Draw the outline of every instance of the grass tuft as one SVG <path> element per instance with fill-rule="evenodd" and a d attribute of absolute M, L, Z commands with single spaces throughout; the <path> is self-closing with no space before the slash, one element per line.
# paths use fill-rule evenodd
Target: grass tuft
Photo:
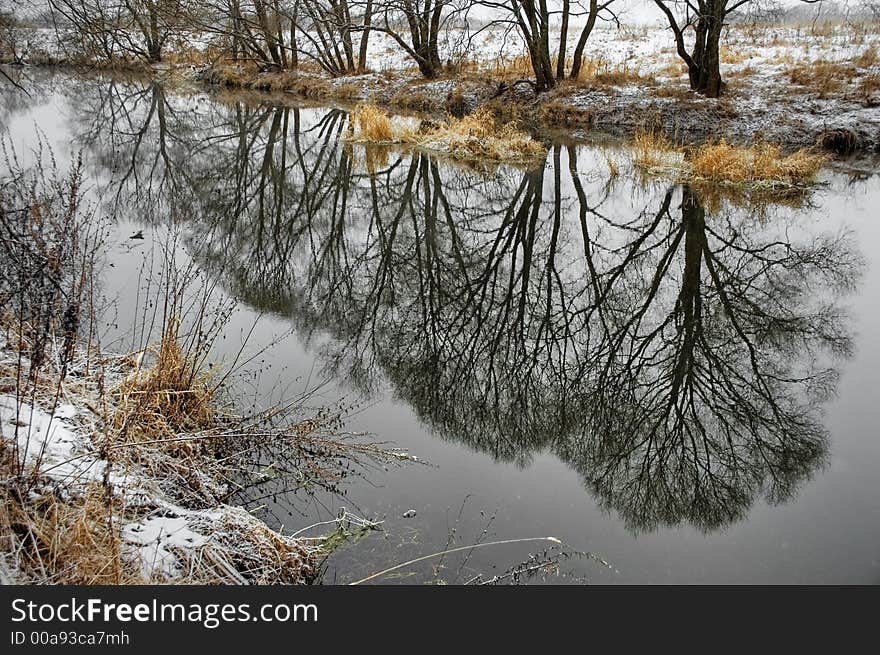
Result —
<path fill-rule="evenodd" d="M 637 132 L 630 145 L 633 166 L 642 172 L 657 173 L 672 173 L 687 180 L 727 184 L 758 188 L 773 188 L 796 187 L 812 184 L 826 160 L 825 156 L 808 149 L 802 149 L 790 155 L 785 156 L 777 145 L 758 143 L 748 147 L 736 147 L 723 140 L 685 149 L 674 146 L 661 132 L 641 130 Z"/>
<path fill-rule="evenodd" d="M 862 140 L 857 133 L 847 129 L 840 128 L 838 129 L 828 130 L 821 135 L 818 140 L 818 144 L 823 150 L 844 156 L 852 154 L 862 146 Z"/>
<path fill-rule="evenodd" d="M 352 143 L 375 144 L 401 144 L 414 146 L 463 160 L 486 160 L 498 162 L 523 162 L 542 157 L 546 154 L 545 147 L 524 132 L 520 131 L 517 123 L 512 121 L 499 125 L 490 109 L 484 107 L 460 119 L 449 116 L 442 123 L 429 125 L 417 130 L 411 124 L 392 119 L 382 110 L 372 105 L 362 105 L 353 112 L 350 131 L 346 139 Z"/>
<path fill-rule="evenodd" d="M 633 157 L 633 162 L 636 167 L 643 170 L 649 170 L 673 167 L 680 165 L 684 155 L 661 132 L 654 130 L 650 131 L 642 129 L 635 132 L 631 146 Z"/>
<path fill-rule="evenodd" d="M 724 139 L 719 142 L 705 144 L 696 148 L 690 163 L 693 177 L 714 182 L 728 182 L 736 184 L 798 185 L 813 183 L 826 158 L 805 148 L 787 156 L 783 155 L 778 146 L 764 143 L 755 144 L 747 148 L 741 148 L 728 144 Z"/>
<path fill-rule="evenodd" d="M 849 84 L 857 75 L 856 67 L 850 64 L 824 60 L 797 64 L 789 70 L 789 79 L 795 84 L 809 88 L 820 98 L 824 99 L 836 96 L 846 89 Z"/>
<path fill-rule="evenodd" d="M 865 69 L 880 65 L 880 53 L 879 53 L 876 45 L 872 44 L 865 49 L 854 61 L 857 66 Z"/>
<path fill-rule="evenodd" d="M 16 552 L 17 568 L 37 572 L 36 578 L 45 583 L 62 584 L 135 584 L 144 582 L 122 552 L 118 531 L 114 528 L 104 489 L 98 483 L 91 483 L 75 498 L 63 498 L 53 493 L 42 494 L 34 503 L 24 503 L 8 488 L 3 488 L 0 515 L 0 526 L 5 534 L 19 542 L 21 546 Z"/>
<path fill-rule="evenodd" d="M 210 374 L 201 371 L 196 357 L 185 353 L 179 343 L 178 333 L 180 324 L 179 320 L 171 318 L 156 349 L 147 349 L 155 354 L 155 363 L 145 370 L 139 366 L 111 392 L 116 396 L 116 412 L 113 419 L 113 435 L 118 435 L 122 442 L 170 440 L 171 450 L 180 455 L 192 455 L 195 448 L 203 449 L 211 440 L 189 441 L 173 440 L 181 433 L 193 433 L 208 429 L 215 426 L 214 387 L 210 385 Z"/>
<path fill-rule="evenodd" d="M 397 141 L 404 137 L 404 130 L 399 126 L 395 126 L 386 112 L 372 104 L 365 104 L 357 107 L 351 114 L 351 123 L 353 131 L 357 134 L 357 140 L 364 142 L 385 143 Z"/>

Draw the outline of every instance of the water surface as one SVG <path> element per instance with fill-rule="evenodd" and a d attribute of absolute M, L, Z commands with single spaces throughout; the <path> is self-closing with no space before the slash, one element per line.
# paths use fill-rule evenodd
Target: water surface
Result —
<path fill-rule="evenodd" d="M 825 185 L 811 194 L 769 199 L 718 189 L 613 174 L 607 160 L 624 156 L 612 147 L 554 142 L 545 161 L 530 167 L 462 165 L 417 152 L 345 144 L 348 117 L 344 109 L 283 104 L 264 96 L 172 90 L 157 82 L 35 76 L 30 99 L 3 91 L 0 118 L 15 148 L 25 154 L 43 138 L 62 166 L 81 155 L 90 184 L 90 199 L 115 221 L 105 287 L 115 302 L 109 340 L 124 349 L 145 268 L 171 223 L 183 231 L 180 260 L 190 259 L 239 304 L 216 351 L 229 362 L 257 319 L 248 343 L 247 389 L 257 404 L 310 389 L 309 403 L 347 408 L 346 428 L 375 435 L 431 463 L 371 472 L 346 486 L 347 497 L 267 494 L 239 499 L 286 532 L 335 516 L 340 506 L 383 522 L 385 532 L 343 549 L 329 563 L 327 581 L 347 581 L 411 557 L 478 540 L 553 535 L 612 564 L 572 558 L 551 581 L 583 580 L 613 583 L 880 582 L 880 505 L 878 425 L 878 272 L 880 180 L 874 173 L 826 172 Z M 529 547 L 511 544 L 409 570 L 387 581 L 458 581 L 500 572 L 529 555 Z"/>

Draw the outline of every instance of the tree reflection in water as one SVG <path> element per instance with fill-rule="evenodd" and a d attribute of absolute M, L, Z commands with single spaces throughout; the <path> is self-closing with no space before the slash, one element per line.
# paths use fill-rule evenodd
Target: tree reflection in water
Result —
<path fill-rule="evenodd" d="M 339 110 L 213 104 L 195 111 L 170 111 L 155 84 L 146 110 L 125 101 L 97 103 L 85 111 L 104 120 L 91 142 L 108 168 L 132 170 L 116 177 L 116 203 L 147 197 L 154 209 L 165 203 L 189 225 L 191 250 L 202 265 L 221 275 L 229 291 L 258 309 L 290 317 L 302 333 L 318 339 L 326 375 L 345 379 L 367 395 L 380 393 L 387 383 L 438 436 L 524 466 L 536 452 L 552 452 L 583 477 L 585 485 L 635 532 L 688 523 L 708 532 L 741 518 L 758 497 L 778 504 L 823 463 L 828 444 L 820 414 L 823 401 L 835 390 L 837 359 L 851 351 L 850 330 L 838 298 L 857 283 L 862 261 L 850 235 L 809 227 L 785 207 L 722 204 L 709 213 L 699 191 L 686 185 L 638 185 L 610 178 L 592 149 L 554 146 L 545 165 L 531 171 L 503 166 L 489 176 L 415 153 L 355 149 L 340 142 L 348 117 Z"/>

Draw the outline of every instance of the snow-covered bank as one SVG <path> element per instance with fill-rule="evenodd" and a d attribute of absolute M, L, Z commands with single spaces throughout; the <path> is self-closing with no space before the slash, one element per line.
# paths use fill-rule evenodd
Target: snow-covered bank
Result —
<path fill-rule="evenodd" d="M 368 463 L 385 464 L 416 459 L 402 452 L 382 448 L 335 432 L 338 421 L 331 416 L 279 421 L 275 409 L 271 426 L 257 416 L 237 418 L 222 410 L 212 392 L 202 397 L 216 407 L 198 427 L 191 421 L 192 403 L 174 398 L 201 394 L 197 374 L 188 390 L 174 384 L 174 363 L 167 353 L 181 355 L 167 330 L 161 347 L 132 357 L 99 353 L 81 348 L 65 355 L 54 338 L 49 340 L 37 371 L 29 357 L 34 345 L 26 340 L 28 329 L 6 315 L 0 323 L 0 493 L 4 497 L 0 514 L 0 580 L 18 583 L 149 583 L 302 584 L 314 581 L 328 552 L 326 536 L 305 538 L 276 531 L 242 507 L 227 502 L 236 490 L 291 475 L 297 488 L 340 483 L 347 473 Z M 351 530 L 371 529 L 373 525 L 342 510 L 335 524 L 334 544 L 344 540 Z M 243 462 L 263 459 L 273 464 L 253 470 Z M 191 431 L 173 427 L 182 420 L 194 426 Z"/>
<path fill-rule="evenodd" d="M 236 480 L 227 477 L 234 468 L 212 456 L 193 455 L 182 461 L 178 450 L 168 450 L 167 443 L 129 442 L 108 444 L 107 412 L 115 412 L 113 391 L 102 396 L 86 391 L 90 385 L 61 383 L 43 376 L 44 390 L 24 395 L 4 392 L 0 397 L 3 465 L 0 484 L 4 497 L 4 537 L 0 549 L 0 578 L 15 583 L 114 581 L 104 572 L 90 580 L 95 561 L 85 561 L 85 553 L 106 560 L 106 568 L 118 567 L 117 581 L 132 583 L 303 584 L 314 580 L 327 553 L 324 538 L 302 538 L 277 532 L 242 507 L 221 502 Z M 340 442 L 332 457 L 368 457 L 399 461 L 410 457 L 402 453 L 382 450 L 365 444 L 351 449 Z M 18 359 L 9 342 L 4 340 L 0 361 L 3 389 L 15 388 L 13 374 Z M 335 525 L 339 536 L 351 528 L 371 528 L 369 523 L 342 511 Z M 129 358 L 108 356 L 103 370 L 132 371 Z M 193 444 L 215 434 L 181 434 L 177 446 Z M 113 389 L 126 379 L 107 377 L 100 386 Z M 172 473 L 186 468 L 188 480 Z M 59 571 L 49 563 L 56 560 L 64 562 Z M 57 396 L 44 392 L 55 384 Z"/>
<path fill-rule="evenodd" d="M 138 465 L 129 457 L 116 457 L 112 446 L 99 447 L 96 443 L 107 430 L 99 408 L 107 401 L 77 385 L 76 396 L 71 386 L 60 384 L 60 400 L 42 393 L 19 399 L 13 393 L 0 394 L 0 421 L 4 453 L 3 488 L 6 496 L 6 517 L 13 527 L 0 545 L 4 579 L 21 583 L 74 580 L 87 581 L 76 570 L 75 556 L 65 564 L 66 571 L 45 571 L 45 580 L 33 560 L 51 559 L 51 547 L 41 529 L 32 537 L 35 553 L 21 534 L 30 516 L 37 525 L 49 514 L 60 515 L 70 511 L 76 524 L 88 527 L 79 547 L 95 547 L 91 538 L 104 520 L 112 527 L 118 552 L 103 552 L 101 556 L 118 558 L 116 565 L 123 569 L 120 579 L 129 582 L 211 582 L 233 584 L 264 583 L 305 583 L 315 578 L 322 555 L 320 540 L 303 540 L 280 534 L 242 508 L 219 502 L 200 502 L 196 508 L 184 506 L 192 490 L 180 489 L 178 494 L 169 493 L 168 481 L 156 474 L 178 463 L 162 461 L 174 456 L 151 444 L 129 444 L 124 447 L 141 449 L 140 458 L 150 465 Z M 202 485 L 211 487 L 201 498 L 219 497 L 227 485 L 198 470 L 197 458 L 187 463 Z M 7 342 L 3 350 L 3 388 L 11 387 L 9 374 L 16 359 Z M 103 503 L 109 512 L 105 515 L 98 513 Z M 26 496 L 17 492 L 27 488 Z"/>
<path fill-rule="evenodd" d="M 722 52 L 722 72 L 727 86 L 721 99 L 706 98 L 689 90 L 686 69 L 675 53 L 667 31 L 657 27 L 597 30 L 587 45 L 583 79 L 562 81 L 554 90 L 536 95 L 526 83 L 511 84 L 532 75 L 519 50 L 500 32 L 486 31 L 475 43 L 469 63 L 437 80 L 425 80 L 408 67 L 400 52 L 385 51 L 379 69 L 365 74 L 331 78 L 312 72 L 258 73 L 237 65 L 223 65 L 195 73 L 198 78 L 220 85 L 288 92 L 301 97 L 375 103 L 397 109 L 461 115 L 488 103 L 501 111 L 540 127 L 568 131 L 595 131 L 627 136 L 642 128 L 661 129 L 675 142 L 695 143 L 722 138 L 742 146 L 757 141 L 776 143 L 790 150 L 824 143 L 830 135 L 845 133 L 853 150 L 880 151 L 880 31 L 872 28 L 858 35 L 842 26 L 827 28 L 827 32 L 813 33 L 805 28 L 747 28 L 738 25 L 729 29 Z M 379 37 L 371 45 L 379 48 Z"/>

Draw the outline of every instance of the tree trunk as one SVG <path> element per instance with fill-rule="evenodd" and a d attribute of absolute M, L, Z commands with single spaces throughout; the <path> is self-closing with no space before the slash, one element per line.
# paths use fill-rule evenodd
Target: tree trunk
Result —
<path fill-rule="evenodd" d="M 676 321 L 679 334 L 679 356 L 675 362 L 670 393 L 670 398 L 677 399 L 682 392 L 686 381 L 693 371 L 695 346 L 702 332 L 702 317 L 701 272 L 704 255 L 707 249 L 707 242 L 705 220 L 705 211 L 688 185 L 683 186 L 682 213 L 684 240 L 684 267 L 681 287 L 676 304 L 676 312 L 680 318 Z"/>
<path fill-rule="evenodd" d="M 147 39 L 148 56 L 151 63 L 157 63 L 161 61 L 161 50 L 158 21 L 158 18 L 155 10 L 151 9 L 149 17 L 149 27 L 150 33 Z"/>
<path fill-rule="evenodd" d="M 243 55 L 243 49 L 241 43 L 241 38 L 242 26 L 241 28 L 242 19 L 239 2 L 236 0 L 231 4 L 232 24 L 232 47 L 233 61 L 237 61 L 240 55 Z"/>
<path fill-rule="evenodd" d="M 583 54 L 587 41 L 593 30 L 597 19 L 598 11 L 598 0 L 590 0 L 588 20 L 581 33 L 573 55 L 573 59 L 572 68 L 570 74 L 570 79 L 578 79 L 583 61 Z"/>
<path fill-rule="evenodd" d="M 695 28 L 695 41 L 691 55 L 692 62 L 688 63 L 688 72 L 691 89 L 709 97 L 717 98 L 721 95 L 722 85 L 720 69 L 720 40 L 726 9 L 727 0 L 701 0 L 700 5 L 701 14 L 697 21 Z"/>
<path fill-rule="evenodd" d="M 356 70 L 356 66 L 353 43 L 351 33 L 351 24 L 350 9 L 348 4 L 348 0 L 340 0 L 337 13 L 338 21 L 338 27 L 341 34 L 341 38 L 345 57 L 345 62 L 344 71 L 348 72 Z"/>
<path fill-rule="evenodd" d="M 565 79 L 565 66 L 568 26 L 570 11 L 570 0 L 562 0 L 562 11 L 560 31 L 559 47 L 557 55 L 556 78 L 560 80 Z"/>
<path fill-rule="evenodd" d="M 363 31 L 361 38 L 358 59 L 358 70 L 363 73 L 366 70 L 368 45 L 371 28 L 373 5 L 373 0 L 367 0 L 363 20 Z"/>
<path fill-rule="evenodd" d="M 725 18 L 728 12 L 727 8 L 728 0 L 698 0 L 699 15 L 694 26 L 695 34 L 695 42 L 690 52 L 686 50 L 683 28 L 678 24 L 673 11 L 665 0 L 653 0 L 666 16 L 675 36 L 677 52 L 688 66 L 690 88 L 709 97 L 719 97 L 723 88 L 720 69 L 720 40 Z"/>
<path fill-rule="evenodd" d="M 539 41 L 539 45 L 538 52 L 540 56 L 540 62 L 543 69 L 542 75 L 546 83 L 546 88 L 552 88 L 555 84 L 555 78 L 550 55 L 549 23 L 550 13 L 546 0 L 539 0 L 539 9 L 541 13 L 540 30 L 538 31 Z"/>
<path fill-rule="evenodd" d="M 428 48 L 421 48 L 417 62 L 419 70 L 422 76 L 427 79 L 432 79 L 438 76 L 439 70 L 436 60 L 438 58 L 432 56 Z"/>
<path fill-rule="evenodd" d="M 540 48 L 540 44 L 530 43 L 528 45 L 530 60 L 535 77 L 536 84 L 535 88 L 536 92 L 542 92 L 551 89 L 555 84 L 555 79 L 546 64 Z"/>
<path fill-rule="evenodd" d="M 298 1 L 294 4 L 293 13 L 290 20 L 289 33 L 290 55 L 290 62 L 291 68 L 295 69 L 298 68 L 299 58 L 298 45 L 296 35 L 296 28 L 298 17 Z"/>

